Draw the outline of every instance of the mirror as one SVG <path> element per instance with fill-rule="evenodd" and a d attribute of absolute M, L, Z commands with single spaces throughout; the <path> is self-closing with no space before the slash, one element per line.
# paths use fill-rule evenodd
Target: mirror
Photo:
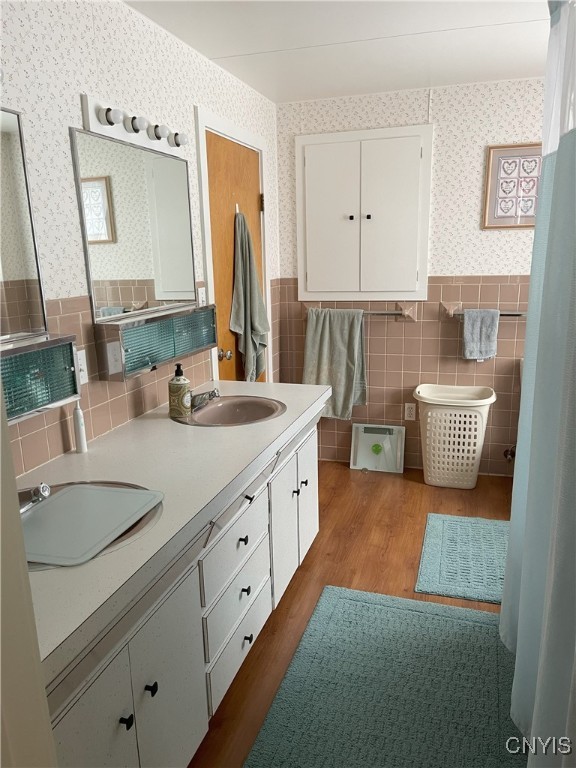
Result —
<path fill-rule="evenodd" d="M 187 161 L 183 159 L 118 140 L 71 128 L 79 202 L 94 322 L 105 322 L 115 316 L 129 312 L 146 313 L 162 307 L 196 303 Z"/>
<path fill-rule="evenodd" d="M 0 262 L 0 285 L 1 337 L 4 342 L 46 332 L 45 312 L 43 300 L 26 170 L 24 147 L 21 126 L 20 115 L 16 112 L 3 108 L 0 112 L 0 237 L 1 241 Z"/>

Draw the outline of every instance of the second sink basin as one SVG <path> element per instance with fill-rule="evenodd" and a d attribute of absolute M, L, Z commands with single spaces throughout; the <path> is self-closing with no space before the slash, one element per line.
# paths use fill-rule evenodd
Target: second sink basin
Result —
<path fill-rule="evenodd" d="M 270 398 L 254 396 L 231 395 L 233 396 L 222 396 L 215 398 L 192 413 L 186 424 L 205 426 L 230 426 L 248 424 L 270 419 L 280 415 L 286 411 L 286 406 L 283 402 Z"/>

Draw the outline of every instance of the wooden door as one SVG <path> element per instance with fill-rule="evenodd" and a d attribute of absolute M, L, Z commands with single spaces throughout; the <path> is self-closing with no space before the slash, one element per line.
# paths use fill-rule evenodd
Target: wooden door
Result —
<path fill-rule="evenodd" d="M 219 364 L 218 378 L 224 380 L 245 380 L 241 357 L 237 347 L 237 337 L 229 328 L 234 276 L 234 222 L 237 205 L 245 217 L 251 234 L 257 271 L 264 297 L 263 284 L 260 185 L 260 157 L 258 152 L 210 131 L 206 131 L 211 236 L 218 340 L 218 348 L 226 351 L 231 350 L 233 357 L 229 360 L 223 359 Z M 264 372 L 257 380 L 266 380 Z"/>

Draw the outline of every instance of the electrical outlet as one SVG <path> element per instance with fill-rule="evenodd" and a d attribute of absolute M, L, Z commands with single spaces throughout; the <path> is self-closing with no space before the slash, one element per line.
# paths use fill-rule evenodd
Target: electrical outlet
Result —
<path fill-rule="evenodd" d="M 404 403 L 404 419 L 407 421 L 414 421 L 416 418 L 416 403 Z"/>
<path fill-rule="evenodd" d="M 197 291 L 197 298 L 198 304 L 200 307 L 205 306 L 207 302 L 206 293 L 206 288 L 204 287 L 200 287 Z"/>
<path fill-rule="evenodd" d="M 88 383 L 88 373 L 86 355 L 86 351 L 84 350 L 77 351 L 77 356 L 79 372 L 79 381 L 81 385 Z"/>

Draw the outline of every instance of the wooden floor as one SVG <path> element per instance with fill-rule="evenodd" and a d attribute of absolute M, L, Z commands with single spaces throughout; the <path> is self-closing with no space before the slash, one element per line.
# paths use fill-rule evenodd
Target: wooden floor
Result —
<path fill-rule="evenodd" d="M 511 478 L 480 476 L 475 490 L 444 489 L 424 485 L 421 470 L 406 470 L 403 475 L 351 470 L 343 463 L 320 462 L 320 532 L 301 567 L 297 571 L 278 607 L 271 615 L 242 667 L 210 723 L 210 729 L 189 768 L 234 768 L 242 765 L 250 750 L 324 586 L 332 585 L 402 597 L 497 612 L 499 605 L 414 593 L 427 512 L 499 519 L 509 519 L 511 495 Z"/>

